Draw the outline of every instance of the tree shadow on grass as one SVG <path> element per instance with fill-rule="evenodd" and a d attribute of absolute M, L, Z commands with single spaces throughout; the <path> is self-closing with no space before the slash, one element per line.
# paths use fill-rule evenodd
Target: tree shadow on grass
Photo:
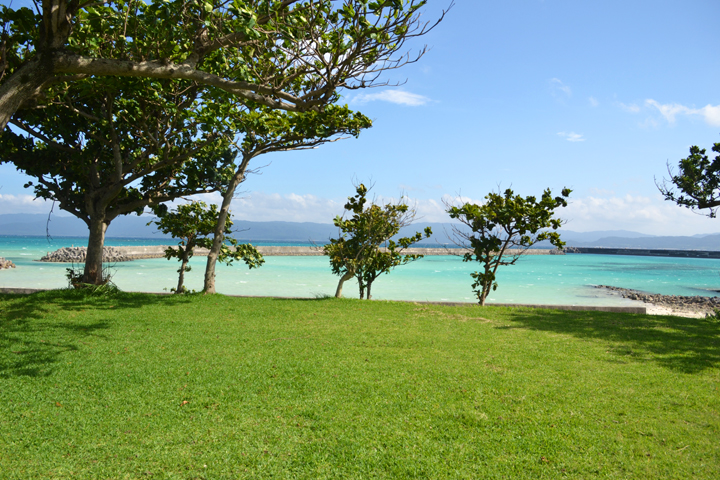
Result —
<path fill-rule="evenodd" d="M 582 312 L 571 312 L 555 310 L 524 310 L 511 313 L 507 318 L 516 326 L 504 328 L 523 328 L 541 331 L 569 334 L 579 338 L 596 339 L 603 340 L 611 343 L 610 351 L 625 360 L 640 361 L 651 361 L 669 369 L 686 373 L 694 373 L 720 366 L 720 322 L 715 320 L 664 316 L 638 315 L 588 311 Z"/>
<path fill-rule="evenodd" d="M 82 312 L 88 308 L 96 311 L 134 309 L 160 303 L 170 306 L 191 301 L 183 296 L 167 296 L 119 293 L 101 296 L 93 295 L 87 292 L 68 290 L 52 290 L 27 295 L 7 294 L 0 294 L 0 378 L 23 376 L 47 376 L 53 373 L 51 367 L 65 353 L 79 350 L 83 339 L 91 336 L 102 337 L 105 332 L 113 328 L 114 319 L 89 323 L 83 320 Z M 78 313 L 77 320 L 66 321 L 63 314 L 69 312 Z M 116 319 L 123 315 L 114 315 Z"/>

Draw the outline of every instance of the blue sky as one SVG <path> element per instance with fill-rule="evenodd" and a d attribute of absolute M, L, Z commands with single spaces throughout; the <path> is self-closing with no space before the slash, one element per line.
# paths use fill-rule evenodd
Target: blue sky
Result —
<path fill-rule="evenodd" d="M 675 166 L 693 144 L 707 149 L 720 140 L 720 57 L 717 53 L 720 33 L 713 21 L 720 17 L 720 1 L 590 1 L 520 0 L 501 2 L 458 0 L 441 25 L 410 46 L 416 50 L 425 43 L 431 48 L 419 62 L 390 73 L 387 80 L 405 82 L 401 87 L 345 92 L 344 102 L 374 119 L 374 127 L 354 139 L 348 139 L 310 151 L 277 153 L 257 160 L 256 166 L 269 164 L 243 184 L 244 194 L 234 202 L 234 214 L 239 219 L 331 222 L 353 190 L 352 180 L 375 183 L 373 192 L 380 197 L 396 197 L 403 191 L 416 205 L 424 221 L 447 221 L 441 201 L 459 196 L 479 202 L 489 191 L 510 187 L 522 195 L 540 194 L 544 188 L 572 187 L 571 205 L 560 214 L 568 220 L 566 229 L 578 231 L 624 229 L 659 235 L 686 235 L 720 232 L 720 222 L 665 202 L 656 189 L 654 179 L 667 176 L 666 163 Z M 27 179 L 7 166 L 0 166 L 0 212 L 48 212 L 49 206 L 31 200 L 31 192 L 21 188 Z M 424 17 L 433 20 L 449 0 L 431 0 Z"/>

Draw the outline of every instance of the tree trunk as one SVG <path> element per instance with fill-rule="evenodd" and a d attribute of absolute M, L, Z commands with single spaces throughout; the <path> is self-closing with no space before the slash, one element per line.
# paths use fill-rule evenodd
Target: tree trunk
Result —
<path fill-rule="evenodd" d="M 343 275 L 340 279 L 336 290 L 335 297 L 337 298 L 341 298 L 343 285 L 345 281 L 349 280 L 349 279 L 353 278 L 353 274 L 348 272 Z"/>
<path fill-rule="evenodd" d="M 87 251 L 83 276 L 83 283 L 95 285 L 101 285 L 105 283 L 103 277 L 103 251 L 105 234 L 108 224 L 104 215 L 96 215 L 90 217 L 88 246 Z"/>
<path fill-rule="evenodd" d="M 229 209 L 237 184 L 234 180 L 223 197 L 223 201 L 219 213 L 217 224 L 216 223 L 213 239 L 213 243 L 208 253 L 204 279 L 204 285 L 203 290 L 205 294 L 212 294 L 216 293 L 215 286 L 215 277 L 216 265 L 219 254 L 224 241 L 224 235 L 226 224 L 229 214 Z"/>
<path fill-rule="evenodd" d="M 35 98 L 42 90 L 42 85 L 53 77 L 52 61 L 43 61 L 42 56 L 36 55 L 33 59 L 21 67 L 6 79 L 0 86 L 0 133 L 4 130 L 11 118 L 22 105 L 22 104 Z"/>
<path fill-rule="evenodd" d="M 183 253 L 182 261 L 180 269 L 178 270 L 179 274 L 179 278 L 177 287 L 175 293 L 178 294 L 182 294 L 184 291 L 184 276 L 189 259 L 187 248 Z"/>
<path fill-rule="evenodd" d="M 215 270 L 216 264 L 224 239 L 224 234 L 227 220 L 229 216 L 229 211 L 231 202 L 237 187 L 244 179 L 246 170 L 250 157 L 246 157 L 237 169 L 232 181 L 228 186 L 227 190 L 223 195 L 223 199 L 213 237 L 213 243 L 208 254 L 204 280 L 203 292 L 206 294 L 212 294 L 216 293 L 215 286 Z"/>
<path fill-rule="evenodd" d="M 368 281 L 367 286 L 366 284 L 367 292 L 367 298 L 369 301 L 372 297 L 371 296 L 371 291 L 372 281 Z"/>

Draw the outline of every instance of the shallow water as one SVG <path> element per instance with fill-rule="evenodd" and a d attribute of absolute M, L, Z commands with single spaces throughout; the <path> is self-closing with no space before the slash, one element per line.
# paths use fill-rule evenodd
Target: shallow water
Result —
<path fill-rule="evenodd" d="M 489 302 L 537 304 L 580 305 L 635 305 L 635 302 L 619 298 L 593 286 L 603 284 L 662 294 L 689 295 L 715 295 L 720 286 L 720 259 L 675 258 L 579 254 L 528 256 L 521 258 L 515 266 L 501 267 L 498 273 L 499 288 L 489 296 Z M 339 278 L 331 274 L 327 257 L 266 257 L 266 264 L 259 269 L 249 270 L 240 262 L 230 267 L 218 265 L 217 291 L 223 294 L 302 297 L 333 295 Z M 373 297 L 377 299 L 475 302 L 470 274 L 480 265 L 462 262 L 460 258 L 452 256 L 429 256 L 380 277 L 373 285 Z M 55 238 L 50 243 L 43 237 L 18 237 L 0 236 L 0 256 L 13 261 L 18 268 L 0 271 L 0 287 L 59 288 L 67 286 L 65 273 L 70 264 L 42 263 L 35 261 L 50 251 L 66 246 L 85 244 L 82 238 Z M 178 262 L 161 259 L 149 259 L 115 264 L 113 280 L 122 290 L 154 292 L 168 291 L 176 285 Z M 186 274 L 186 287 L 201 290 L 206 257 L 196 257 L 191 262 L 192 270 Z M 143 245 L 168 243 L 167 239 L 108 239 L 107 245 Z M 344 290 L 345 297 L 358 297 L 357 285 L 347 281 Z"/>

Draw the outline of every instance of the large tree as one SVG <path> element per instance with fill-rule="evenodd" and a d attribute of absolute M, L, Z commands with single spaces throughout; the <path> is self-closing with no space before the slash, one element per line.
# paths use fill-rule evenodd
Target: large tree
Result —
<path fill-rule="evenodd" d="M 405 41 L 426 33 L 433 25 L 420 21 L 420 10 L 427 0 L 151 0 L 42 0 L 39 11 L 0 7 L 0 132 L 19 108 L 30 106 L 52 83 L 72 81 L 91 76 L 119 76 L 193 81 L 206 87 L 221 89 L 241 99 L 271 108 L 297 112 L 318 109 L 337 101 L 339 89 L 354 89 L 382 85 L 381 73 L 416 60 L 424 53 L 424 47 L 413 57 L 405 53 Z"/>
<path fill-rule="evenodd" d="M 346 107 L 331 105 L 319 112 L 313 111 L 297 113 L 293 112 L 281 112 L 266 108 L 245 112 L 234 121 L 240 130 L 236 143 L 238 150 L 235 172 L 221 189 L 222 201 L 213 241 L 207 260 L 204 283 L 204 293 L 215 293 L 215 266 L 223 244 L 223 237 L 231 203 L 237 188 L 246 178 L 251 161 L 261 155 L 275 152 L 300 150 L 314 148 L 322 144 L 335 141 L 347 136 L 358 136 L 361 130 L 371 126 L 371 120 L 359 113 L 353 112 Z"/>
<path fill-rule="evenodd" d="M 662 184 L 658 183 L 658 187 L 665 199 L 694 210 L 707 210 L 709 218 L 715 218 L 720 204 L 720 143 L 715 143 L 711 150 L 717 154 L 714 158 L 710 158 L 704 149 L 694 146 L 690 147 L 690 155 L 686 158 L 680 160 L 677 174 L 673 173 L 668 165 L 668 171 L 670 175 L 670 181 L 663 179 Z"/>
<path fill-rule="evenodd" d="M 15 127 L 24 131 L 24 136 L 9 130 L 0 138 L 0 162 L 10 162 L 35 179 L 27 185 L 33 186 L 36 196 L 56 201 L 62 209 L 85 221 L 89 229 L 88 249 L 83 277 L 83 283 L 102 284 L 102 253 L 106 229 L 116 216 L 141 212 L 145 209 L 176 198 L 219 190 L 231 173 L 235 154 L 231 148 L 235 132 L 232 122 L 233 105 L 209 101 L 194 82 L 104 77 L 56 85 L 36 108 L 19 110 L 11 121 Z"/>
<path fill-rule="evenodd" d="M 517 261 L 531 246 L 540 241 L 547 240 L 558 249 L 564 246 L 557 231 L 564 221 L 554 216 L 556 209 L 567 206 L 567 198 L 572 190 L 564 188 L 559 196 L 553 197 L 550 190 L 546 189 L 539 200 L 533 196 L 524 197 L 516 194 L 510 189 L 506 189 L 504 193 L 491 193 L 487 195 L 483 204 L 465 203 L 459 206 L 446 204 L 447 210 L 451 218 L 463 224 L 464 228 L 453 227 L 454 240 L 456 244 L 466 250 L 463 256 L 464 262 L 477 261 L 482 265 L 482 271 L 470 273 L 474 281 L 472 286 L 478 298 L 480 305 L 485 305 L 485 301 L 491 290 L 497 290 L 496 274 L 499 266 L 514 265 Z"/>

